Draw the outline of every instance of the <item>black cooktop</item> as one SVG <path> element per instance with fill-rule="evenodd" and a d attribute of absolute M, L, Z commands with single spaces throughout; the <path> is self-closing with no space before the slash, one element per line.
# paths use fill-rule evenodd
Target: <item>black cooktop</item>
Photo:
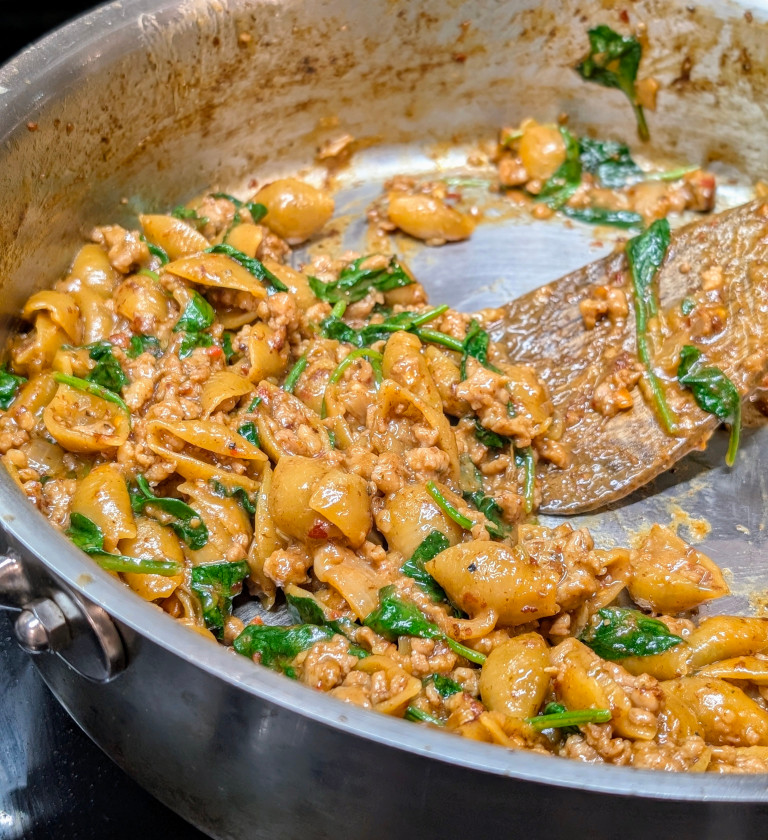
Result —
<path fill-rule="evenodd" d="M 17 647 L 12 636 L 12 614 L 0 612 L 0 840 L 137 840 L 201 840 L 204 836 L 152 798 L 117 767 L 77 727 L 47 689 L 27 655 Z M 94 5 L 80 0 L 60 0 L 54 5 L 20 3 L 16 0 L 0 0 L 0 63 L 49 30 Z"/>
<path fill-rule="evenodd" d="M 203 840 L 204 836 L 158 802 L 131 780 L 81 732 L 43 683 L 29 657 L 18 648 L 12 635 L 13 614 L 0 611 L 0 840 L 137 840 Z"/>

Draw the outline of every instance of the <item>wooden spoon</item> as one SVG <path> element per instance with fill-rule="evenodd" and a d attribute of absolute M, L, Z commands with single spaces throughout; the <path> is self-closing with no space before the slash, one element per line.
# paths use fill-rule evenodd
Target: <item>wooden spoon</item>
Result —
<path fill-rule="evenodd" d="M 560 514 L 585 512 L 615 502 L 646 483 L 694 449 L 703 448 L 720 421 L 697 407 L 691 393 L 677 384 L 676 371 L 682 345 L 695 344 L 702 350 L 707 366 L 717 366 L 732 380 L 744 398 L 760 384 L 768 367 L 768 203 L 759 200 L 682 228 L 674 235 L 656 280 L 667 329 L 655 343 L 654 368 L 664 383 L 670 405 L 678 416 L 680 431 L 675 437 L 665 433 L 653 408 L 643 394 L 643 380 L 631 392 L 633 406 L 608 417 L 595 409 L 595 389 L 621 367 L 638 365 L 631 279 L 624 253 L 615 254 L 569 274 L 504 306 L 504 317 L 489 328 L 493 338 L 507 347 L 512 362 L 531 365 L 548 386 L 557 416 L 564 426 L 560 442 L 571 454 L 565 469 L 542 461 L 539 466 L 542 495 L 541 511 Z M 595 295 L 597 287 L 622 290 L 628 306 L 628 317 L 602 317 L 591 330 L 586 328 L 579 304 Z M 695 294 L 699 304 L 687 317 L 681 311 L 682 301 Z"/>

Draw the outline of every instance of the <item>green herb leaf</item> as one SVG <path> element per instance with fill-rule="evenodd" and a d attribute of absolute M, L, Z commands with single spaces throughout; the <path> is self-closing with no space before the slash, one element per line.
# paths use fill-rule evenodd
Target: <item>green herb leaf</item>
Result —
<path fill-rule="evenodd" d="M 505 436 L 500 435 L 482 426 L 479 420 L 475 418 L 475 437 L 480 443 L 490 448 L 502 449 L 510 444 L 510 438 Z"/>
<path fill-rule="evenodd" d="M 433 639 L 442 638 L 443 635 L 436 625 L 427 620 L 415 604 L 403 600 L 398 594 L 394 586 L 386 586 L 379 593 L 379 607 L 368 615 L 363 622 L 377 633 L 390 641 L 396 641 L 399 636 L 413 636 L 421 638 Z"/>
<path fill-rule="evenodd" d="M 391 258 L 386 266 L 377 268 L 362 268 L 365 262 L 369 260 L 371 255 L 367 255 L 359 258 L 342 270 L 337 280 L 327 284 L 315 277 L 308 277 L 309 284 L 315 295 L 321 300 L 331 303 L 342 301 L 352 303 L 361 300 L 373 289 L 384 292 L 409 285 L 414 282 L 395 257 Z"/>
<path fill-rule="evenodd" d="M 7 367 L 0 369 L 0 409 L 7 410 L 15 399 L 20 386 L 27 381 L 26 378 L 13 374 L 7 370 Z"/>
<path fill-rule="evenodd" d="M 610 226 L 622 229 L 643 228 L 644 224 L 643 216 L 633 211 L 621 210 L 611 210 L 600 207 L 574 208 L 566 206 L 562 208 L 562 212 L 568 217 L 586 224 Z"/>
<path fill-rule="evenodd" d="M 248 625 L 234 641 L 233 646 L 236 652 L 250 658 L 257 656 L 262 665 L 286 672 L 294 658 L 317 642 L 331 639 L 335 635 L 332 628 L 308 624 L 291 627 L 259 625 Z"/>
<path fill-rule="evenodd" d="M 592 723 L 604 723 L 612 720 L 612 712 L 607 709 L 590 709 L 567 711 L 539 715 L 525 720 L 536 732 L 551 728 L 562 728 L 577 727 Z"/>
<path fill-rule="evenodd" d="M 136 478 L 136 485 L 130 488 L 131 494 L 131 504 L 135 513 L 143 513 L 146 506 L 150 505 L 175 519 L 169 524 L 180 539 L 187 543 L 191 549 L 198 550 L 207 544 L 209 535 L 208 530 L 201 516 L 189 505 L 178 499 L 167 497 L 157 497 L 153 492 L 144 475 L 138 474 Z"/>
<path fill-rule="evenodd" d="M 690 297 L 686 297 L 686 298 L 682 300 L 680 307 L 681 311 L 684 316 L 689 316 L 696 306 L 696 300 Z"/>
<path fill-rule="evenodd" d="M 648 335 L 648 320 L 658 314 L 658 300 L 654 282 L 655 275 L 662 263 L 670 242 L 670 228 L 666 218 L 654 221 L 645 232 L 627 242 L 625 249 L 633 285 L 636 328 L 636 339 L 638 356 L 645 369 L 646 379 L 650 389 L 657 414 L 666 432 L 674 435 L 677 431 L 677 421 L 674 413 L 667 402 L 663 386 L 654 371 Z"/>
<path fill-rule="evenodd" d="M 231 612 L 233 598 L 242 591 L 242 582 L 249 572 L 247 562 L 231 562 L 212 563 L 192 567 L 190 588 L 197 596 L 201 604 L 206 627 L 220 635 Z"/>
<path fill-rule="evenodd" d="M 198 229 L 204 227 L 209 221 L 208 217 L 198 215 L 197 211 L 193 209 L 184 207 L 183 205 L 177 205 L 172 211 L 171 215 L 176 218 L 185 221 L 190 222 Z"/>
<path fill-rule="evenodd" d="M 125 403 L 118 395 L 106 388 L 95 383 L 56 371 L 52 374 L 55 381 L 73 388 L 100 398 L 119 406 L 130 418 L 130 411 Z"/>
<path fill-rule="evenodd" d="M 292 395 L 300 377 L 308 365 L 308 358 L 306 352 L 294 365 L 288 374 L 282 386 L 283 390 Z"/>
<path fill-rule="evenodd" d="M 268 214 L 268 208 L 264 205 L 257 202 L 251 201 L 245 203 L 245 207 L 249 212 L 252 218 L 253 224 L 257 224 Z"/>
<path fill-rule="evenodd" d="M 288 287 L 274 274 L 267 269 L 259 259 L 249 257 L 241 251 L 225 243 L 221 243 L 205 249 L 206 253 L 223 254 L 239 263 L 250 273 L 267 287 L 269 293 L 289 291 Z"/>
<path fill-rule="evenodd" d="M 133 360 L 143 353 L 148 352 L 156 358 L 160 358 L 163 354 L 160 344 L 157 338 L 153 336 L 141 335 L 133 335 L 130 340 L 129 346 L 125 354 Z"/>
<path fill-rule="evenodd" d="M 415 722 L 426 723 L 441 727 L 445 726 L 445 722 L 434 716 L 428 713 L 423 711 L 417 707 L 410 705 L 407 708 L 404 714 L 404 719 Z"/>
<path fill-rule="evenodd" d="M 178 355 L 179 359 L 184 359 L 189 357 L 196 348 L 200 347 L 205 348 L 213 346 L 214 342 L 212 336 L 207 333 L 201 332 L 186 332 L 183 336 L 178 349 Z"/>
<path fill-rule="evenodd" d="M 240 426 L 237 431 L 243 437 L 256 447 L 260 446 L 260 442 L 257 428 L 253 421 L 248 421 Z"/>
<path fill-rule="evenodd" d="M 88 554 L 103 568 L 108 571 L 147 574 L 158 574 L 168 576 L 176 575 L 183 570 L 179 563 L 163 558 L 136 558 L 103 551 L 104 540 L 103 533 L 97 524 L 84 515 L 74 512 L 70 516 L 70 526 L 66 533 L 75 545 Z"/>
<path fill-rule="evenodd" d="M 256 514 L 256 506 L 247 492 L 243 487 L 236 487 L 229 489 L 219 481 L 214 479 L 211 483 L 216 493 L 223 498 L 234 498 L 251 517 Z"/>
<path fill-rule="evenodd" d="M 161 265 L 166 265 L 169 261 L 169 257 L 163 248 L 151 242 L 142 234 L 140 234 L 140 238 L 147 246 L 149 253 L 154 256 L 160 261 Z"/>
<path fill-rule="evenodd" d="M 142 574 L 152 574 L 166 576 L 174 576 L 180 574 L 184 568 L 177 562 L 162 558 L 136 558 L 128 556 L 103 552 L 89 552 L 90 556 L 104 569 L 111 572 Z"/>
<path fill-rule="evenodd" d="M 344 636 L 352 642 L 359 625 L 347 618 L 329 619 L 320 603 L 308 594 L 304 595 L 298 595 L 294 592 L 284 591 L 290 614 L 300 623 L 328 627 L 338 634 Z M 349 652 L 360 658 L 364 658 L 370 654 L 366 651 L 352 644 Z"/>
<path fill-rule="evenodd" d="M 622 188 L 629 183 L 643 178 L 644 173 L 631 157 L 629 149 L 625 144 L 614 141 L 600 141 L 585 137 L 580 137 L 579 142 L 580 159 L 584 171 L 596 176 L 601 186 L 610 189 Z"/>
<path fill-rule="evenodd" d="M 201 332 L 211 326 L 215 319 L 215 312 L 213 308 L 202 295 L 193 290 L 192 295 L 183 312 L 173 329 L 174 332 L 186 331 L 192 333 Z"/>
<path fill-rule="evenodd" d="M 516 459 L 519 454 L 523 460 L 524 474 L 523 490 L 524 506 L 524 513 L 529 514 L 533 511 L 535 499 L 535 461 L 532 446 L 527 446 L 521 453 L 516 453 Z"/>
<path fill-rule="evenodd" d="M 332 373 L 326 387 L 326 392 L 328 386 L 337 384 L 341 379 L 346 369 L 353 363 L 362 358 L 367 359 L 373 369 L 375 381 L 380 384 L 383 376 L 382 369 L 383 356 L 380 352 L 367 348 L 361 348 L 352 351 L 342 360 Z M 321 405 L 321 418 L 325 418 L 327 414 L 326 398 L 326 394 L 324 393 Z"/>
<path fill-rule="evenodd" d="M 437 692 L 442 698 L 446 698 L 455 694 L 463 691 L 462 686 L 449 677 L 437 673 L 428 678 L 432 682 Z"/>
<path fill-rule="evenodd" d="M 425 563 L 431 560 L 450 546 L 449 540 L 439 531 L 433 530 L 418 546 L 409 560 L 402 565 L 400 571 L 405 575 L 413 579 L 426 594 L 435 602 L 448 601 L 447 596 L 443 589 L 425 569 Z"/>
<path fill-rule="evenodd" d="M 79 548 L 88 553 L 98 552 L 103 551 L 104 541 L 103 533 L 97 524 L 87 517 L 74 511 L 70 516 L 70 526 L 66 533 L 73 543 Z"/>
<path fill-rule="evenodd" d="M 636 117 L 638 134 L 641 139 L 646 141 L 650 138 L 642 106 L 638 102 L 635 83 L 639 66 L 642 56 L 642 46 L 636 38 L 622 36 L 606 25 L 601 25 L 588 31 L 590 50 L 588 55 L 575 68 L 577 73 L 584 79 L 605 87 L 621 90 L 630 102 Z"/>
<path fill-rule="evenodd" d="M 581 182 L 582 167 L 578 140 L 564 127 L 559 128 L 565 144 L 566 156 L 564 161 L 556 171 L 544 184 L 541 190 L 536 197 L 536 201 L 543 201 L 551 208 L 555 210 L 560 209 L 577 190 Z"/>
<path fill-rule="evenodd" d="M 741 418 L 741 398 L 737 388 L 719 367 L 711 366 L 705 367 L 700 350 L 692 345 L 682 347 L 677 375 L 680 384 L 690 389 L 698 406 L 703 410 L 714 415 L 722 421 L 730 424 L 730 440 L 725 462 L 733 467 L 740 440 Z"/>
<path fill-rule="evenodd" d="M 211 197 L 218 199 L 226 199 L 235 205 L 236 211 L 233 220 L 233 225 L 238 224 L 242 221 L 241 216 L 239 211 L 244 208 L 250 213 L 252 220 L 255 224 L 262 220 L 267 213 L 267 208 L 262 204 L 252 201 L 244 202 L 230 194 L 222 192 L 212 193 Z"/>
<path fill-rule="evenodd" d="M 399 596 L 394 585 L 390 585 L 381 589 L 379 593 L 379 607 L 369 614 L 363 623 L 388 640 L 395 641 L 402 635 L 431 639 L 441 639 L 456 653 L 477 664 L 482 664 L 486 659 L 485 655 L 469 648 L 444 635 L 435 624 L 429 621 L 414 604 L 404 600 Z"/>
<path fill-rule="evenodd" d="M 475 319 L 471 319 L 463 342 L 461 347 L 462 357 L 460 365 L 460 373 L 462 381 L 466 378 L 466 366 L 468 357 L 473 357 L 485 367 L 499 374 L 499 370 L 488 362 L 488 352 L 490 341 L 489 335 L 479 324 Z"/>
<path fill-rule="evenodd" d="M 97 342 L 86 347 L 89 351 L 90 359 L 96 361 L 96 365 L 89 373 L 86 378 L 87 380 L 116 393 L 120 393 L 130 382 L 112 351 L 112 345 L 107 342 Z"/>
<path fill-rule="evenodd" d="M 617 660 L 629 657 L 654 655 L 665 651 L 681 643 L 684 639 L 672 633 L 664 623 L 635 610 L 617 607 L 607 607 L 600 610 L 580 636 L 580 640 L 602 658 L 609 660 Z"/>
<path fill-rule="evenodd" d="M 433 499 L 443 512 L 459 525 L 466 530 L 470 530 L 477 523 L 460 513 L 453 504 L 449 502 L 437 487 L 434 481 L 429 481 L 426 485 L 427 490 Z"/>
<path fill-rule="evenodd" d="M 231 360 L 236 354 L 232 344 L 232 333 L 228 332 L 224 332 L 222 336 L 222 349 L 227 363 L 230 363 Z"/>
<path fill-rule="evenodd" d="M 502 520 L 503 510 L 496 500 L 480 491 L 463 494 L 464 499 L 470 503 L 480 511 L 487 518 L 486 528 L 491 536 L 502 539 L 510 534 L 510 527 Z"/>

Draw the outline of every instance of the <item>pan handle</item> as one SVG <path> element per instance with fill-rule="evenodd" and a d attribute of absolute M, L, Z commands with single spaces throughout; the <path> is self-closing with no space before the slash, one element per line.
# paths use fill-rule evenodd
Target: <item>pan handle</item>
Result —
<path fill-rule="evenodd" d="M 19 645 L 30 654 L 52 653 L 58 655 L 79 675 L 91 681 L 102 683 L 111 681 L 123 671 L 126 665 L 124 645 L 116 627 L 107 613 L 101 608 L 60 586 L 47 587 L 43 597 L 37 597 L 20 558 L 10 549 L 0 557 L 0 608 L 19 611 L 13 627 Z"/>

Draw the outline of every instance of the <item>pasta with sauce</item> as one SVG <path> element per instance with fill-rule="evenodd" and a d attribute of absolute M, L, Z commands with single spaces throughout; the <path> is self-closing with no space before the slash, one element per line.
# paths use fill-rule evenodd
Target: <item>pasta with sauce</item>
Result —
<path fill-rule="evenodd" d="M 536 525 L 536 464 L 566 460 L 545 382 L 488 338 L 488 312 L 472 316 L 428 303 L 423 288 L 398 258 L 380 254 L 317 258 L 300 272 L 285 264 L 291 248 L 321 230 L 334 210 L 331 196 L 294 178 L 272 182 L 247 203 L 223 194 L 208 195 L 174 214 L 140 215 L 138 228 L 99 227 L 54 288 L 31 295 L 21 314 L 28 328 L 13 337 L 0 389 L 0 448 L 4 464 L 31 502 L 97 562 L 143 598 L 195 630 L 338 699 L 487 742 L 582 760 L 670 770 L 739 772 L 768 769 L 768 620 L 720 616 L 693 622 L 689 612 L 729 591 L 722 574 L 710 559 L 659 525 L 634 549 L 597 550 L 587 529 Z M 469 236 L 475 224 L 447 206 L 440 190 L 401 179 L 390 185 L 389 214 L 377 205 L 371 221 L 436 243 Z M 536 190 L 563 162 L 555 131 L 528 121 L 498 156 L 501 184 Z M 234 599 L 259 599 L 266 610 L 284 600 L 293 618 L 291 626 L 246 625 L 231 611 Z M 666 190 L 689 196 L 700 181 L 687 176 Z M 655 212 L 640 189 L 613 204 L 642 199 L 647 222 Z M 536 155 L 536 144 L 548 143 L 547 156 Z"/>

